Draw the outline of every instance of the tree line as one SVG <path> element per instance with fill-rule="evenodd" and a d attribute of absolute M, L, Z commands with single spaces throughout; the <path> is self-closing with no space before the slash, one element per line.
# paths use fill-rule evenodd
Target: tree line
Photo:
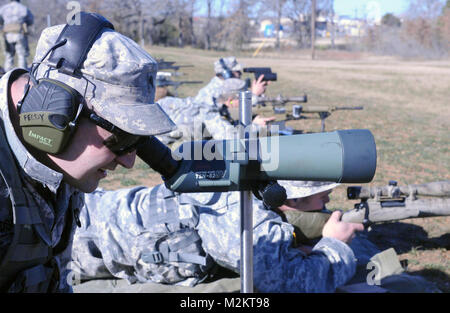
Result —
<path fill-rule="evenodd" d="M 100 13 L 109 19 L 115 26 L 117 30 L 143 45 L 162 45 L 183 47 L 187 45 L 202 49 L 207 49 L 235 51 L 246 49 L 253 38 L 260 37 L 260 22 L 269 19 L 274 26 L 275 49 L 283 48 L 280 35 L 282 19 L 290 21 L 289 37 L 296 48 L 302 49 L 311 47 L 312 25 L 311 20 L 314 15 L 326 20 L 332 37 L 335 18 L 334 0 L 155 0 L 81 0 L 77 1 L 55 0 L 21 0 L 35 15 L 32 38 L 37 40 L 41 31 L 49 25 L 66 23 L 67 17 L 78 5 L 81 10 Z M 450 37 L 450 0 L 410 0 L 409 7 L 400 17 L 390 14 L 383 15 L 382 24 L 365 23 L 363 35 L 354 39 L 353 43 L 339 48 L 344 49 L 357 49 L 376 53 L 409 56 L 439 57 L 448 56 Z M 0 0 L 2 6 L 9 0 Z M 311 14 L 314 5 L 316 14 Z"/>

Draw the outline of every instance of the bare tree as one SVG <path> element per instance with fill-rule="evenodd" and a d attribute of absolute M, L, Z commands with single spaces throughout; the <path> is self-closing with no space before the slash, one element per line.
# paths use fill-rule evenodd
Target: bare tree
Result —
<path fill-rule="evenodd" d="M 274 4 L 275 4 L 276 20 L 275 24 L 276 26 L 276 48 L 279 49 L 280 49 L 280 31 L 282 26 L 281 25 L 281 20 L 283 13 L 283 8 L 286 2 L 286 0 L 276 0 Z"/>
<path fill-rule="evenodd" d="M 365 35 L 362 39 L 363 47 L 371 52 L 382 54 L 395 55 L 410 58 L 420 57 L 421 58 L 439 58 L 448 56 L 450 47 L 449 40 L 450 36 L 444 37 L 446 27 L 449 34 L 449 27 L 450 23 L 444 24 L 446 15 L 443 0 L 410 0 L 410 6 L 402 16 L 401 24 L 399 21 L 388 21 L 389 16 L 385 16 L 382 25 L 374 25 L 368 28 Z M 450 20 L 450 11 L 447 16 Z"/>
<path fill-rule="evenodd" d="M 315 45 L 316 31 L 315 27 L 316 21 L 316 0 L 312 0 L 311 11 L 311 53 L 311 57 L 314 61 L 315 57 Z"/>
<path fill-rule="evenodd" d="M 310 14 L 311 0 L 288 0 L 285 7 L 286 16 L 292 21 L 293 26 L 292 35 L 296 39 L 298 47 L 302 48 L 308 46 L 310 43 L 311 27 L 310 18 Z"/>
<path fill-rule="evenodd" d="M 190 44 L 195 43 L 196 40 L 194 32 L 193 22 L 193 18 L 196 0 L 177 0 L 173 3 L 175 4 L 174 8 L 175 8 L 174 14 L 172 18 L 176 19 L 176 23 L 178 31 L 177 46 L 183 47 L 186 43 Z"/>
<path fill-rule="evenodd" d="M 212 11 L 212 7 L 214 3 L 214 0 L 206 0 L 207 12 L 207 17 L 205 30 L 204 39 L 204 45 L 205 49 L 210 50 L 211 48 L 211 27 Z"/>
<path fill-rule="evenodd" d="M 251 39 L 250 36 L 251 32 L 249 20 L 249 12 L 254 2 L 253 0 L 235 0 L 234 3 L 231 3 L 231 10 L 229 16 L 222 19 L 220 21 L 222 28 L 220 32 L 215 36 L 220 42 L 219 47 L 222 46 L 222 48 L 229 48 L 234 50 L 238 50 L 242 49 L 243 45 Z"/>

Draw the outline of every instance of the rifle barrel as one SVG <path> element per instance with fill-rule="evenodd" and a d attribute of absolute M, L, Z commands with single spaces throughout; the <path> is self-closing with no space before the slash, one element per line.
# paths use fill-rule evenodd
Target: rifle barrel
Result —
<path fill-rule="evenodd" d="M 317 106 L 306 106 L 302 107 L 302 113 L 312 113 L 331 112 L 337 110 L 363 110 L 362 106 L 353 107 L 335 106 L 319 105 L 315 105 Z"/>
<path fill-rule="evenodd" d="M 179 83 L 184 84 L 200 84 L 204 82 L 202 81 L 179 81 Z"/>
<path fill-rule="evenodd" d="M 184 84 L 199 84 L 204 82 L 202 81 L 177 81 L 164 80 L 157 82 L 157 84 L 158 87 L 171 86 L 178 86 Z"/>
<path fill-rule="evenodd" d="M 400 193 L 399 196 L 409 196 L 412 192 L 419 196 L 449 197 L 450 197 L 450 180 L 440 181 L 427 183 L 423 184 L 414 184 L 403 186 L 398 187 Z M 378 195 L 387 197 L 391 196 L 392 190 L 396 186 L 391 186 L 373 187 L 370 186 L 366 187 L 348 187 L 347 194 L 349 199 L 374 198 Z"/>
<path fill-rule="evenodd" d="M 334 107 L 335 110 L 363 110 L 364 108 L 363 106 L 359 106 L 351 107 L 339 106 L 341 107 Z"/>

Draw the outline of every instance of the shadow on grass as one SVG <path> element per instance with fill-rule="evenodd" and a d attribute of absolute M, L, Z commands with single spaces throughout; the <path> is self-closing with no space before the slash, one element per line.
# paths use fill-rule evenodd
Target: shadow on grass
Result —
<path fill-rule="evenodd" d="M 440 248 L 450 249 L 450 234 L 446 233 L 438 237 L 429 238 L 428 233 L 420 226 L 412 224 L 400 222 L 394 222 L 388 223 L 374 225 L 369 233 L 369 239 L 377 245 L 382 250 L 392 247 L 400 254 L 409 252 L 412 248 L 418 248 L 421 250 L 430 250 Z"/>
<path fill-rule="evenodd" d="M 408 273 L 415 276 L 420 276 L 426 279 L 435 283 L 440 290 L 445 293 L 450 293 L 450 276 L 442 270 L 430 268 L 425 269 L 416 271 L 409 271 Z"/>

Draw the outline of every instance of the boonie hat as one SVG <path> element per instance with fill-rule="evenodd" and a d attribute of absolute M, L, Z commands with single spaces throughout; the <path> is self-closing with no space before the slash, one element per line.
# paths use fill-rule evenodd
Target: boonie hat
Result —
<path fill-rule="evenodd" d="M 309 196 L 325 191 L 332 189 L 340 185 L 339 183 L 328 182 L 310 181 L 293 181 L 281 180 L 277 183 L 286 189 L 287 199 L 303 198 Z"/>
<path fill-rule="evenodd" d="M 237 62 L 236 57 L 232 56 L 224 58 L 222 58 L 225 64 L 229 70 L 234 71 L 242 71 L 242 65 Z M 214 69 L 216 74 L 220 74 L 221 73 L 225 70 L 223 66 L 220 61 L 221 60 L 219 60 L 214 63 Z"/>
<path fill-rule="evenodd" d="M 72 87 L 85 97 L 88 106 L 100 116 L 123 130 L 132 134 L 145 136 L 163 134 L 171 131 L 175 128 L 175 124 L 154 100 L 157 68 L 157 63 L 150 55 L 131 39 L 111 29 L 104 28 L 100 33 L 89 51 L 80 71 L 86 79 L 73 77 L 62 73 L 46 65 L 46 59 L 39 67 L 36 75 L 37 79 L 45 77 L 60 81 Z M 65 25 L 57 25 L 43 30 L 37 45 L 34 62 L 39 62 L 54 44 Z"/>

